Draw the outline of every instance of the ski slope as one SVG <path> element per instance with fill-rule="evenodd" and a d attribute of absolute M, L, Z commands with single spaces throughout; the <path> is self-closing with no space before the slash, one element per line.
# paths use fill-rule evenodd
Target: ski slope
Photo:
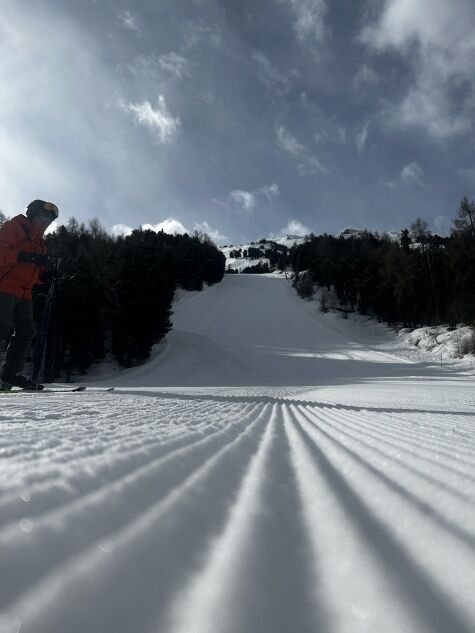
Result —
<path fill-rule="evenodd" d="M 375 338 L 358 339 L 362 332 L 344 326 L 343 320 L 319 313 L 317 302 L 308 303 L 299 299 L 288 281 L 277 277 L 253 275 L 225 276 L 223 282 L 202 292 L 188 293 L 175 305 L 173 319 L 174 327 L 153 361 L 137 369 L 122 372 L 117 381 L 118 385 L 130 387 L 173 386 L 253 386 L 352 385 L 376 379 L 406 378 L 414 374 L 429 379 L 442 377 L 439 368 L 421 364 L 408 368 L 408 360 L 393 349 L 394 336 L 375 345 Z"/>
<path fill-rule="evenodd" d="M 233 275 L 202 293 L 189 293 L 175 305 L 174 329 L 147 365 L 115 375 L 116 392 L 106 393 L 93 389 L 113 382 L 102 380 L 83 393 L 1 394 L 0 405 L 0 633 L 65 633 L 472 633 L 475 629 L 475 529 L 474 404 L 473 375 L 410 360 L 393 338 L 319 313 L 315 305 L 300 301 L 285 279 Z"/>

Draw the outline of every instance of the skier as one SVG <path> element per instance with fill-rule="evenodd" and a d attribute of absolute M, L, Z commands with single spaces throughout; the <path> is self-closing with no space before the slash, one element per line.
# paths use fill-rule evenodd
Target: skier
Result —
<path fill-rule="evenodd" d="M 47 250 L 43 237 L 47 228 L 58 216 L 58 208 L 54 204 L 40 200 L 35 200 L 27 206 L 25 214 L 18 215 L 5 223 L 0 229 L 0 342 L 3 341 L 13 325 L 14 332 L 7 349 L 3 365 L 0 372 L 0 389 L 7 390 L 14 386 L 26 389 L 43 389 L 43 385 L 38 385 L 30 378 L 21 373 L 24 367 L 27 351 L 34 334 L 32 302 L 32 287 L 36 284 L 47 283 L 49 274 L 46 268 L 48 261 Z"/>

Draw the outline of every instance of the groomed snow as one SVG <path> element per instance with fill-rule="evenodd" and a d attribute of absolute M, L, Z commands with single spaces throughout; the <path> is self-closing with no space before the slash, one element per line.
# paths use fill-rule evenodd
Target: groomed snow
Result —
<path fill-rule="evenodd" d="M 302 302 L 284 278 L 236 275 L 201 293 L 186 293 L 175 306 L 174 329 L 147 364 L 96 383 L 83 393 L 0 394 L 0 632 L 9 633 L 472 633 L 475 628 L 474 394 L 472 373 L 450 364 L 414 362 L 400 340 L 386 328 L 321 314 L 316 304 Z M 119 387 L 115 393 L 93 390 L 113 382 Z"/>

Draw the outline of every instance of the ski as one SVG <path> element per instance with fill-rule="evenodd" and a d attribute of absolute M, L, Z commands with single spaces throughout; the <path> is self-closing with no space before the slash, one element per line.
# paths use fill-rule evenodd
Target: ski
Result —
<path fill-rule="evenodd" d="M 46 392 L 67 393 L 72 393 L 81 392 L 86 390 L 86 386 L 78 386 L 80 387 L 70 388 L 50 388 L 46 387 L 43 389 L 38 391 L 42 392 Z M 35 390 L 26 390 L 32 392 Z"/>
<path fill-rule="evenodd" d="M 115 387 L 103 388 L 89 388 L 85 386 L 79 386 L 75 388 L 51 388 L 45 387 L 45 389 L 39 391 L 44 392 L 66 393 L 70 392 L 73 393 L 82 392 L 87 390 L 91 392 L 110 392 L 115 390 Z"/>
<path fill-rule="evenodd" d="M 46 387 L 40 390 L 28 389 L 20 389 L 0 390 L 0 393 L 9 394 L 23 394 L 27 393 L 31 394 L 36 393 L 38 394 L 43 393 L 78 393 L 83 392 L 87 390 L 87 386 L 80 386 L 73 388 L 50 388 Z M 116 389 L 113 387 L 101 389 L 99 388 L 95 389 L 95 388 L 90 389 L 91 392 L 110 392 Z"/>

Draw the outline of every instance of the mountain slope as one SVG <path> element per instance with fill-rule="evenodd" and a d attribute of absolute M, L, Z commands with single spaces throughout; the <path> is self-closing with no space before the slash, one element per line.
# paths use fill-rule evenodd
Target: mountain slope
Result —
<path fill-rule="evenodd" d="M 222 282 L 201 293 L 191 293 L 175 305 L 172 318 L 174 327 L 154 359 L 142 367 L 122 373 L 118 379 L 118 384 L 124 386 L 233 386 L 321 385 L 356 383 L 375 378 L 407 376 L 414 372 L 414 368 L 406 359 L 369 349 L 366 344 L 353 340 L 358 331 L 343 331 L 319 312 L 316 304 L 306 304 L 299 299 L 288 281 L 281 278 L 258 275 L 227 275 Z M 416 370 L 423 376 L 440 375 L 439 370 L 420 364 Z"/>

